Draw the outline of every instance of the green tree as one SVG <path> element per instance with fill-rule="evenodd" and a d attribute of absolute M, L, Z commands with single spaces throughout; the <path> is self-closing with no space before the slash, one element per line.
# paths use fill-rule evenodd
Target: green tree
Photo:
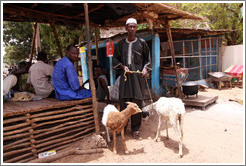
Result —
<path fill-rule="evenodd" d="M 206 20 L 211 28 L 211 30 L 222 29 L 231 30 L 231 32 L 229 32 L 224 35 L 227 45 L 230 45 L 243 44 L 243 3 L 176 3 L 178 4 L 174 4 L 180 9 L 206 18 L 208 19 Z M 176 20 L 171 23 L 172 28 L 173 27 L 190 27 L 194 28 L 198 26 L 200 24 L 201 26 L 201 21 L 189 20 Z"/>
<path fill-rule="evenodd" d="M 23 60 L 29 56 L 31 49 L 30 47 L 31 45 L 33 33 L 32 27 L 32 23 L 9 22 L 7 22 L 3 21 L 3 40 L 6 54 L 5 54 L 3 58 L 4 62 L 5 62 L 11 65 L 13 64 L 17 64 L 19 61 Z"/>
<path fill-rule="evenodd" d="M 5 54 L 3 58 L 5 62 L 11 65 L 16 64 L 20 61 L 28 59 L 31 51 L 31 46 L 33 35 L 33 23 L 23 22 L 11 22 L 3 21 L 3 38 L 5 50 Z M 56 28 L 61 47 L 62 47 L 62 52 L 65 52 L 66 47 L 70 44 L 80 44 L 82 41 L 86 43 L 86 30 L 85 26 L 80 26 L 75 29 L 70 29 L 69 27 L 56 25 Z M 46 52 L 49 56 L 49 58 L 55 58 L 60 56 L 58 50 L 54 34 L 49 24 L 39 24 L 40 37 L 41 45 L 41 51 Z M 90 29 L 91 40 L 94 40 L 94 28 Z M 97 37 L 99 40 L 100 36 L 99 29 L 97 29 Z"/>
<path fill-rule="evenodd" d="M 67 46 L 71 44 L 76 44 L 80 45 L 82 41 L 83 42 L 86 43 L 86 30 L 85 26 L 79 26 L 75 29 L 71 29 L 70 27 L 65 26 L 55 25 L 58 36 L 59 41 L 62 48 L 62 52 L 64 53 L 66 49 Z M 40 24 L 40 28 L 41 38 L 42 44 L 44 44 L 44 49 L 48 51 L 51 56 L 52 54 L 54 58 L 55 57 L 59 56 L 57 45 L 54 34 L 50 25 L 48 24 Z M 93 42 L 94 39 L 94 28 L 90 28 L 90 37 Z M 97 29 L 97 39 L 101 38 L 100 37 L 99 29 Z"/>

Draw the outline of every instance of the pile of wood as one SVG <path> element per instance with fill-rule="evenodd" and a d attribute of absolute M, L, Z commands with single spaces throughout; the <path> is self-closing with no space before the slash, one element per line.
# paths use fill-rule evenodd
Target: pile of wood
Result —
<path fill-rule="evenodd" d="M 21 163 L 30 161 L 38 158 L 38 154 L 50 150 L 60 150 L 69 146 L 69 143 L 74 142 L 83 138 L 87 135 L 95 131 L 94 117 L 91 98 L 77 101 L 58 101 L 55 99 L 44 99 L 40 101 L 22 102 L 8 102 L 4 103 L 3 126 L 3 163 L 12 163 L 16 162 Z"/>

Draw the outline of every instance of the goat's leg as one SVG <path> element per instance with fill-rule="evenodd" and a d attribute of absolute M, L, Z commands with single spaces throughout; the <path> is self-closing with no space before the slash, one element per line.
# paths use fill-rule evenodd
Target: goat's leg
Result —
<path fill-rule="evenodd" d="M 168 120 L 166 118 L 165 122 L 166 128 L 166 135 L 167 139 L 169 139 L 168 130 Z"/>
<path fill-rule="evenodd" d="M 124 132 L 124 127 L 121 131 L 121 133 L 122 141 L 125 153 L 126 154 L 130 153 L 129 152 L 126 146 Z"/>
<path fill-rule="evenodd" d="M 105 127 L 106 128 L 107 140 L 109 142 L 111 142 L 108 129 L 109 128 Z"/>
<path fill-rule="evenodd" d="M 157 131 L 156 136 L 154 140 L 157 141 L 160 133 L 160 130 L 162 118 L 160 114 L 159 116 L 159 121 Z"/>
<path fill-rule="evenodd" d="M 181 159 L 183 156 L 182 148 L 183 144 L 183 135 L 182 126 L 179 126 L 178 128 L 177 122 L 177 121 L 173 124 L 173 128 L 179 140 L 179 153 L 178 154 Z"/>
<path fill-rule="evenodd" d="M 181 149 L 181 153 L 180 151 L 179 155 L 180 153 L 179 157 L 182 157 L 183 155 L 182 149 L 183 143 L 183 119 L 182 115 L 180 115 L 179 122 L 180 136 L 181 144 L 180 142 L 179 149 Z"/>
<path fill-rule="evenodd" d="M 113 153 L 116 154 L 117 154 L 116 143 L 116 131 L 113 131 Z"/>

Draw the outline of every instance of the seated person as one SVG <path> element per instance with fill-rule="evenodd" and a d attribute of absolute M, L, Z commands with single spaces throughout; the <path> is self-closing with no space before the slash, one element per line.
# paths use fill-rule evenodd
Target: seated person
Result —
<path fill-rule="evenodd" d="M 78 49 L 75 47 L 77 46 L 69 45 L 66 50 L 65 57 L 61 58 L 55 65 L 53 72 L 53 84 L 55 92 L 56 98 L 59 100 L 75 100 L 87 98 L 91 97 L 91 91 L 80 86 L 79 79 L 73 64 L 74 62 L 78 61 Z"/>
<path fill-rule="evenodd" d="M 27 62 L 23 61 L 18 64 L 18 68 L 17 69 L 13 69 L 3 81 L 3 95 L 4 95 L 8 94 L 11 89 L 14 91 L 23 91 L 25 90 L 25 86 L 28 75 L 28 70 L 29 66 Z M 30 90 L 31 92 L 31 89 Z"/>
<path fill-rule="evenodd" d="M 37 56 L 37 62 L 30 67 L 29 71 L 29 75 L 27 81 L 25 90 L 27 91 L 30 85 L 31 84 L 34 88 L 36 96 L 41 97 L 39 98 L 55 97 L 52 81 L 52 77 L 53 67 L 50 65 L 46 63 L 48 63 L 47 54 L 43 52 L 39 52 Z"/>
<path fill-rule="evenodd" d="M 116 102 L 118 103 L 119 101 L 119 89 L 120 79 L 120 75 L 116 80 L 113 86 L 109 92 L 110 93 L 111 101 Z"/>
<path fill-rule="evenodd" d="M 103 72 L 101 67 L 100 66 L 96 66 L 95 68 L 95 72 L 96 86 L 97 84 L 96 89 L 96 95 L 99 102 L 102 101 L 104 101 L 106 96 L 107 96 L 107 101 L 106 101 L 109 105 L 110 101 L 108 85 L 107 77 L 106 76 Z M 89 83 L 89 79 L 85 81 L 82 86 L 86 84 L 88 81 Z"/>
<path fill-rule="evenodd" d="M 104 100 L 107 95 L 107 102 L 110 103 L 109 92 L 108 87 L 108 83 L 106 75 L 104 75 L 104 74 L 101 67 L 100 66 L 96 66 L 95 69 L 95 74 L 97 81 L 97 86 L 96 95 L 98 99 L 98 101 L 100 101 Z"/>

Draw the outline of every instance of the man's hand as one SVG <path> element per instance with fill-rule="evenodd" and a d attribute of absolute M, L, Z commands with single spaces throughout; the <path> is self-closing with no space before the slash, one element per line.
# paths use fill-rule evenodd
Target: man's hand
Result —
<path fill-rule="evenodd" d="M 142 77 L 146 77 L 147 75 L 147 69 L 145 68 L 143 68 L 142 73 Z"/>
<path fill-rule="evenodd" d="M 90 81 L 89 80 L 88 78 L 83 84 L 82 82 L 82 86 L 81 84 L 80 89 L 87 89 L 83 86 Z"/>
<path fill-rule="evenodd" d="M 129 72 L 129 68 L 126 66 L 124 66 L 124 70 L 125 72 Z"/>
<path fill-rule="evenodd" d="M 129 72 L 130 74 L 130 71 L 128 67 L 123 65 L 121 65 L 121 67 L 124 71 L 125 72 L 128 74 Z"/>

